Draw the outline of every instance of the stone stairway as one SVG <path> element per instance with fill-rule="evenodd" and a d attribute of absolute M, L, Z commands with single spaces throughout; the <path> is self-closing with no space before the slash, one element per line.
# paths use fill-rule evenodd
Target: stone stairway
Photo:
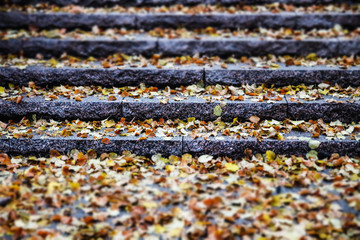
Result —
<path fill-rule="evenodd" d="M 70 0 L 5 0 L 0 2 L 0 239 L 257 239 L 360 239 L 360 164 L 360 6 L 358 0 Z"/>

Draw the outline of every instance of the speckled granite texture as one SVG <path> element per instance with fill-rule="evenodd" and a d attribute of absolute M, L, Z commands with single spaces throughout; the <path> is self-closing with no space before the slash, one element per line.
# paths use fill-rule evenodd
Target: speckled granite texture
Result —
<path fill-rule="evenodd" d="M 94 6 L 112 5 L 117 4 L 125 6 L 155 6 L 166 5 L 181 4 L 185 5 L 204 4 L 237 4 L 241 3 L 246 4 L 265 4 L 277 2 L 282 3 L 300 5 L 324 4 L 331 3 L 358 3 L 358 0 L 4 0 L 9 3 L 24 4 L 34 4 L 38 3 L 47 2 L 58 5 L 68 5 L 73 4 L 77 5 Z"/>
<path fill-rule="evenodd" d="M 31 25 L 41 28 L 63 28 L 72 29 L 77 28 L 90 29 L 95 25 L 104 28 L 119 27 L 144 29 L 149 30 L 157 27 L 170 28 L 176 28 L 180 26 L 190 29 L 204 28 L 210 26 L 217 28 L 245 29 L 266 28 L 273 28 L 275 29 L 283 27 L 296 29 L 331 28 L 338 24 L 342 25 L 345 28 L 354 28 L 360 25 L 360 14 L 348 13 L 341 13 L 331 14 L 325 13 L 321 14 L 291 13 L 287 12 L 278 14 L 266 13 L 240 14 L 225 14 L 221 13 L 203 14 L 191 15 L 193 14 L 169 14 L 165 13 L 155 14 L 127 14 L 121 13 L 101 14 L 103 13 L 89 14 L 49 13 L 32 13 L 30 14 L 18 12 L 0 12 L 0 28 L 26 28 Z"/>
<path fill-rule="evenodd" d="M 174 119 L 178 118 L 186 120 L 187 118 L 194 117 L 197 119 L 206 120 L 216 120 L 219 116 L 214 115 L 214 108 L 221 103 L 217 101 L 211 103 L 207 102 L 204 99 L 191 97 L 182 101 L 176 101 L 172 99 L 166 104 L 161 103 L 156 99 L 142 99 L 138 101 L 132 98 L 125 98 L 123 104 L 123 115 L 128 119 L 136 118 L 137 119 L 142 119 L 157 118 Z M 226 105 L 221 107 L 222 108 L 222 112 L 221 116 L 224 121 L 232 121 L 236 116 L 240 120 L 248 120 L 251 116 L 255 115 L 263 119 L 268 119 L 270 118 L 280 120 L 286 119 L 287 113 L 287 105 L 285 100 L 274 103 L 270 103 L 247 101 L 238 101 L 236 102 L 226 101 Z"/>
<path fill-rule="evenodd" d="M 242 84 L 258 84 L 265 83 L 269 86 L 273 85 L 278 86 L 282 86 L 304 84 L 312 85 L 313 84 L 318 84 L 324 82 L 328 82 L 332 84 L 337 84 L 344 87 L 351 86 L 349 85 L 356 86 L 360 85 L 360 67 L 354 67 L 346 70 L 333 67 L 316 66 L 312 67 L 291 66 L 287 67 L 281 64 L 279 69 L 264 69 L 258 68 L 248 69 L 248 67 L 240 64 L 228 64 L 228 68 L 224 69 L 219 66 L 205 69 L 205 82 L 210 85 L 218 84 L 238 86 Z M 1 68 L 0 70 L 0 76 L 1 74 Z"/>
<path fill-rule="evenodd" d="M 326 97 L 322 99 L 315 101 L 307 101 L 301 100 L 301 103 L 291 102 L 289 97 L 287 97 L 288 101 L 288 111 L 290 119 L 299 120 L 308 120 L 312 119 L 315 120 L 321 118 L 326 122 L 334 121 L 338 120 L 345 123 L 358 122 L 360 121 L 360 102 L 358 101 L 352 102 L 350 99 L 350 102 L 345 99 L 330 97 Z M 332 102 L 327 102 L 326 100 L 330 100 Z"/>
<path fill-rule="evenodd" d="M 260 142 L 253 138 L 237 140 L 226 138 L 222 140 L 217 140 L 213 138 L 206 140 L 199 138 L 194 140 L 188 137 L 180 138 L 175 138 L 171 140 L 165 140 L 157 138 L 152 138 L 145 140 L 139 140 L 133 137 L 110 137 L 111 143 L 107 145 L 102 143 L 101 140 L 83 139 L 75 137 L 41 139 L 39 135 L 31 139 L 10 139 L 0 138 L 0 151 L 16 154 L 24 154 L 29 155 L 33 154 L 40 155 L 44 155 L 48 154 L 50 150 L 56 149 L 61 153 L 65 153 L 69 152 L 73 149 L 77 149 L 84 152 L 90 149 L 93 149 L 99 152 L 115 152 L 120 153 L 123 151 L 128 150 L 135 154 L 148 156 L 159 153 L 166 155 L 180 155 L 184 153 L 189 153 L 197 155 L 209 154 L 215 156 L 227 156 L 236 158 L 244 155 L 244 150 L 248 148 L 252 149 L 254 153 L 263 153 L 267 150 L 271 150 L 279 154 L 293 154 L 304 155 L 310 151 L 308 140 L 290 139 L 279 141 L 271 139 L 266 139 Z M 317 150 L 319 157 L 324 157 L 329 156 L 335 152 L 344 155 L 355 156 L 360 154 L 360 141 L 350 140 L 328 140 L 319 137 L 320 145 Z M 297 134 L 299 137 L 305 134 Z"/>
<path fill-rule="evenodd" d="M 292 139 L 281 141 L 270 139 L 265 139 L 260 142 L 253 138 L 237 140 L 229 139 L 221 140 L 209 139 L 211 140 L 184 138 L 183 141 L 183 153 L 190 153 L 196 155 L 201 155 L 206 154 L 218 156 L 228 156 L 237 157 L 244 156 L 244 152 L 246 148 L 250 148 L 255 152 L 263 153 L 270 149 L 278 154 L 284 154 L 288 155 L 292 154 L 297 155 L 306 154 L 311 150 L 308 145 L 308 141 L 296 139 Z M 324 157 L 329 156 L 333 153 L 338 153 L 342 155 L 358 156 L 360 153 L 360 141 L 350 140 L 327 140 L 323 138 L 318 139 L 321 143 L 317 150 L 319 157 Z"/>
<path fill-rule="evenodd" d="M 38 119 L 42 118 L 49 119 L 54 119 L 58 120 L 69 119 L 98 120 L 102 120 L 111 117 L 118 119 L 121 118 L 122 113 L 121 98 L 115 101 L 106 101 L 104 100 L 100 101 L 92 97 L 84 98 L 82 102 L 67 99 L 62 97 L 55 101 L 46 101 L 40 97 L 34 98 L 24 98 L 20 104 L 16 104 L 15 102 L 0 100 L 0 119 L 9 119 L 22 118 L 22 116 L 31 116 L 32 114 L 36 114 Z"/>
<path fill-rule="evenodd" d="M 350 103 L 351 99 L 334 99 L 343 103 L 326 102 L 325 100 L 307 101 L 300 103 L 292 102 L 288 96 L 286 100 L 271 102 L 255 102 L 250 100 L 240 101 L 207 102 L 201 98 L 190 97 L 181 101 L 172 98 L 165 104 L 158 99 L 141 98 L 139 99 L 118 97 L 116 101 L 99 100 L 94 97 L 89 97 L 85 98 L 80 102 L 63 98 L 52 101 L 46 101 L 39 97 L 34 98 L 24 98 L 20 104 L 4 100 L 0 100 L 0 118 L 5 120 L 9 119 L 20 118 L 36 114 L 38 118 L 55 119 L 61 120 L 66 119 L 101 120 L 108 118 L 120 119 L 122 116 L 129 120 L 136 119 L 143 120 L 152 118 L 155 119 L 163 118 L 168 119 L 174 119 L 179 118 L 185 120 L 190 117 L 207 121 L 217 119 L 219 116 L 214 115 L 214 108 L 220 104 L 222 111 L 221 116 L 223 121 L 231 121 L 235 118 L 247 121 L 251 116 L 255 115 L 263 119 L 270 119 L 283 120 L 287 118 L 302 120 L 308 120 L 312 119 L 316 120 L 320 118 L 327 122 L 338 120 L 347 123 L 360 121 L 360 103 L 357 101 Z"/>
<path fill-rule="evenodd" d="M 46 57 L 59 56 L 65 52 L 70 55 L 85 57 L 89 56 L 102 57 L 120 52 L 133 55 L 141 54 L 150 57 L 155 53 L 159 53 L 166 56 L 193 55 L 197 53 L 201 55 L 208 55 L 226 57 L 233 55 L 237 57 L 246 56 L 263 56 L 268 54 L 281 55 L 300 55 L 305 56 L 311 53 L 315 53 L 320 57 L 329 57 L 360 54 L 360 40 L 339 41 L 338 39 L 309 39 L 301 41 L 293 40 L 261 40 L 257 38 L 202 38 L 201 40 L 189 39 L 159 39 L 148 37 L 137 36 L 132 40 L 127 39 L 117 40 L 112 40 L 108 38 L 99 38 L 88 40 L 62 39 L 31 38 L 27 39 L 13 39 L 0 41 L 0 52 L 4 54 L 23 52 L 25 56 L 31 57 L 35 57 L 37 53 L 41 53 Z"/>
<path fill-rule="evenodd" d="M 138 155 L 144 155 L 149 156 L 160 153 L 170 155 L 181 155 L 182 151 L 182 138 L 174 138 L 171 140 L 165 140 L 157 138 L 153 138 L 146 140 L 136 140 L 139 138 L 133 137 L 112 137 L 110 144 L 105 144 L 101 143 L 101 140 L 85 139 L 76 137 L 58 138 L 51 138 L 43 139 L 36 135 L 33 139 L 8 139 L 0 138 L 0 150 L 8 153 L 32 155 L 33 154 L 37 154 L 41 155 L 48 154 L 50 150 L 56 149 L 61 153 L 65 154 L 74 149 L 85 152 L 90 149 L 94 149 L 98 152 L 116 152 L 121 153 L 127 150 Z"/>
<path fill-rule="evenodd" d="M 119 86 L 136 86 L 142 83 L 144 83 L 149 86 L 178 86 L 195 84 L 203 79 L 203 67 L 182 67 L 178 69 L 159 69 L 155 67 L 138 68 L 110 69 L 73 68 L 51 68 L 34 66 L 23 69 L 4 67 L 0 67 L 0 85 L 6 85 L 9 83 L 13 83 L 17 85 L 23 85 L 27 86 L 29 81 L 34 81 L 38 86 L 55 85 L 91 85 L 99 85 L 108 87 Z"/>
<path fill-rule="evenodd" d="M 290 13 L 273 14 L 269 13 L 239 14 L 228 14 L 215 13 L 211 14 L 206 14 L 192 15 L 188 14 L 184 15 L 168 14 L 137 14 L 137 18 L 138 28 L 152 29 L 157 27 L 174 28 L 181 26 L 191 29 L 203 28 L 209 26 L 219 29 L 227 28 L 234 29 L 255 29 L 260 27 L 277 29 L 282 27 L 295 29 L 332 28 L 335 24 L 339 24 L 346 28 L 353 28 L 356 26 L 360 25 L 360 14 L 312 14 Z"/>
<path fill-rule="evenodd" d="M 288 67 L 281 64 L 279 69 L 249 68 L 249 66 L 244 64 L 228 64 L 226 69 L 216 66 L 204 68 L 200 66 L 176 66 L 176 69 L 164 67 L 163 69 L 159 69 L 153 66 L 137 68 L 128 67 L 120 69 L 108 69 L 76 68 L 65 67 L 63 68 L 56 68 L 37 66 L 33 66 L 22 69 L 11 67 L 0 67 L 0 85 L 6 86 L 9 83 L 27 86 L 29 81 L 33 81 L 39 86 L 67 84 L 72 85 L 98 85 L 110 87 L 113 86 L 138 86 L 141 82 L 149 86 L 172 86 L 170 87 L 191 85 L 203 80 L 206 85 L 215 85 L 217 84 L 238 86 L 242 84 L 265 84 L 277 86 L 297 85 L 302 83 L 310 85 L 325 82 L 331 83 L 332 85 L 337 84 L 344 87 L 360 85 L 360 67 L 352 67 L 346 70 L 335 67 L 318 66 L 312 67 L 290 66 Z"/>
<path fill-rule="evenodd" d="M 92 56 L 97 57 L 105 57 L 119 52 L 131 55 L 139 55 L 141 54 L 150 58 L 157 50 L 157 39 L 139 35 L 133 39 L 113 40 L 109 38 L 103 38 L 91 39 L 84 41 L 85 40 L 67 39 L 58 39 L 36 38 L 22 39 L 0 40 L 0 52 L 3 54 L 24 52 L 24 55 L 30 57 L 35 57 L 37 53 L 41 53 L 46 58 L 50 58 L 54 56 L 60 57 L 65 51 L 68 55 L 86 57 Z"/>
<path fill-rule="evenodd" d="M 136 24 L 135 15 L 131 14 L 81 14 L 59 13 L 54 13 L 50 14 L 44 13 L 38 13 L 30 14 L 18 12 L 0 12 L 0 19 L 3 19 L 0 23 L 0 28 L 27 28 L 30 24 L 39 28 L 64 28 L 71 29 L 75 28 L 90 29 L 95 25 L 99 27 L 110 28 L 115 27 L 136 28 Z"/>
<path fill-rule="evenodd" d="M 197 53 L 201 55 L 208 55 L 226 57 L 233 55 L 237 57 L 246 56 L 263 56 L 268 54 L 281 55 L 299 55 L 306 56 L 311 53 L 315 53 L 319 56 L 324 57 L 330 57 L 346 55 L 355 55 L 360 53 L 360 40 L 346 41 L 340 41 L 337 39 L 307 39 L 302 41 L 292 40 L 262 40 L 255 38 L 215 38 L 205 37 L 200 40 L 202 41 L 191 39 L 174 39 L 170 40 L 166 39 L 159 39 L 158 48 L 159 52 L 166 56 L 178 55 L 180 53 L 183 55 L 193 55 Z"/>

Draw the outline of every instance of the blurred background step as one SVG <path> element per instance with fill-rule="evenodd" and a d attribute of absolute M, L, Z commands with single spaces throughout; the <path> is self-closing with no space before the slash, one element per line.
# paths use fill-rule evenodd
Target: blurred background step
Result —
<path fill-rule="evenodd" d="M 75 56 L 86 57 L 92 56 L 97 57 L 105 57 L 112 54 L 120 52 L 131 55 L 135 55 L 139 54 L 149 57 L 156 53 L 166 56 L 176 56 L 200 54 L 201 55 L 226 57 L 233 56 L 237 57 L 246 56 L 263 56 L 268 54 L 279 55 L 308 56 L 308 54 L 313 53 L 320 57 L 348 56 L 360 54 L 360 39 L 341 40 L 337 38 L 317 39 L 319 38 L 305 39 L 300 41 L 288 39 L 284 40 L 265 40 L 261 38 L 242 38 L 232 37 L 228 38 L 218 37 L 204 37 L 200 40 L 188 38 L 168 39 L 159 39 L 145 35 L 134 35 L 131 39 L 124 37 L 121 39 L 114 40 L 110 38 L 100 37 L 88 39 L 76 39 L 72 38 L 60 39 L 51 39 L 42 37 L 36 38 L 21 38 L 5 40 L 0 40 L 0 52 L 3 54 L 17 54 L 21 52 L 25 57 L 34 57 L 40 53 L 46 58 L 54 57 L 58 57 L 65 53 Z"/>
<path fill-rule="evenodd" d="M 354 4 L 358 3 L 358 0 L 4 0 L 4 3 L 23 4 L 28 4 L 47 3 L 64 6 L 72 4 L 78 5 L 91 6 L 97 6 L 112 5 L 116 4 L 126 6 L 157 6 L 166 5 L 181 4 L 185 5 L 208 4 L 221 4 L 225 5 L 240 4 L 271 4 L 276 2 L 281 3 L 299 5 L 305 5 L 324 4 L 335 3 L 339 4 L 343 3 Z"/>
<path fill-rule="evenodd" d="M 332 28 L 336 25 L 340 25 L 344 28 L 349 29 L 354 29 L 360 26 L 360 14 L 347 12 L 343 13 L 331 12 L 318 13 L 292 12 L 268 13 L 269 12 L 257 13 L 245 12 L 242 14 L 234 14 L 217 12 L 201 14 L 167 13 L 119 13 L 115 12 L 103 13 L 83 13 L 77 14 L 62 12 L 48 13 L 38 12 L 30 13 L 14 11 L 8 12 L 0 12 L 0 28 L 26 28 L 30 26 L 41 29 L 62 28 L 73 29 L 77 28 L 86 29 L 91 29 L 95 25 L 101 28 L 112 28 L 116 27 L 121 28 L 150 30 L 158 27 L 165 28 L 174 28 L 183 27 L 189 29 L 196 29 L 209 27 L 221 29 L 244 29 L 267 28 L 278 29 L 282 27 L 294 29 L 323 29 Z"/>

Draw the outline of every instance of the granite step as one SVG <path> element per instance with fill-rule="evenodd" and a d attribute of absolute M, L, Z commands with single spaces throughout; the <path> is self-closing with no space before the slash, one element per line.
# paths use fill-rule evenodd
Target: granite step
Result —
<path fill-rule="evenodd" d="M 206 86 L 219 84 L 224 85 L 240 86 L 243 84 L 266 84 L 269 86 L 282 86 L 304 84 L 308 85 L 319 84 L 326 82 L 332 85 L 338 84 L 343 87 L 360 85 L 360 66 L 354 66 L 350 67 L 321 65 L 313 66 L 287 66 L 282 63 L 271 64 L 257 67 L 242 63 L 213 65 L 211 66 L 207 64 L 203 66 L 194 64 L 188 65 L 177 65 L 169 64 L 156 66 L 152 65 L 142 67 L 139 65 L 125 64 L 122 66 L 116 66 L 104 68 L 101 62 L 94 62 L 72 67 L 70 66 L 63 66 L 60 60 L 57 67 L 52 67 L 44 66 L 41 61 L 31 60 L 36 62 L 32 64 L 7 67 L 5 66 L 0 66 L 0 86 L 6 86 L 10 83 L 22 86 L 28 86 L 29 82 L 33 82 L 38 86 L 68 85 L 79 86 L 93 85 L 110 87 L 129 86 L 137 86 L 143 83 L 148 86 L 172 87 L 192 85 L 202 81 Z"/>
<path fill-rule="evenodd" d="M 5 0 L 4 3 L 23 4 L 29 4 L 48 3 L 63 6 L 74 4 L 76 5 L 91 6 L 95 6 L 114 5 L 116 4 L 124 6 L 154 6 L 169 5 L 180 4 L 185 5 L 208 4 L 221 4 L 225 5 L 240 4 L 266 4 L 279 3 L 299 5 L 312 5 L 319 4 L 342 3 L 355 4 L 359 2 L 356 0 L 204 0 L 140 0 Z"/>
<path fill-rule="evenodd" d="M 289 134 L 284 134 L 285 140 L 268 139 L 264 139 L 260 141 L 254 137 L 249 137 L 245 139 L 235 139 L 227 137 L 210 137 L 206 139 L 202 138 L 193 139 L 190 137 L 174 137 L 170 139 L 156 138 L 156 137 L 143 140 L 139 140 L 139 137 L 129 136 L 124 137 L 118 136 L 105 138 L 96 140 L 92 138 L 85 139 L 77 136 L 61 137 L 48 137 L 41 135 L 34 134 L 31 139 L 0 137 L 0 150 L 10 154 L 34 155 L 47 155 L 50 150 L 56 150 L 62 153 L 67 153 L 74 149 L 85 152 L 92 148 L 98 152 L 111 152 L 120 153 L 124 151 L 130 151 L 131 153 L 143 156 L 148 156 L 156 154 L 171 155 L 181 155 L 185 153 L 189 153 L 198 156 L 208 154 L 215 156 L 219 156 L 238 157 L 243 156 L 246 149 L 250 149 L 255 153 L 263 153 L 270 150 L 278 154 L 297 155 L 304 155 L 311 151 L 314 146 L 318 148 L 312 153 L 321 157 L 327 157 L 335 152 L 343 155 L 356 156 L 360 155 L 360 141 L 347 139 L 337 140 L 328 139 L 322 136 L 318 138 L 312 138 L 310 134 L 299 132 L 293 132 Z"/>
<path fill-rule="evenodd" d="M 19 98 L 25 95 L 17 95 L 10 97 L 12 99 L 0 99 L 0 115 L 2 120 L 16 119 L 20 119 L 25 116 L 31 118 L 34 114 L 39 118 L 62 120 L 80 119 L 85 120 L 100 120 L 108 118 L 113 118 L 118 120 L 124 117 L 129 120 L 136 119 L 136 120 L 155 119 L 180 119 L 185 120 L 189 118 L 195 118 L 207 121 L 215 120 L 220 117 L 225 121 L 231 121 L 235 118 L 242 120 L 248 119 L 254 115 L 262 119 L 268 119 L 283 120 L 287 118 L 298 120 L 322 119 L 326 122 L 334 121 L 338 120 L 347 123 L 356 122 L 360 121 L 360 102 L 358 98 L 343 98 L 329 96 L 325 96 L 320 99 L 303 99 L 298 96 L 276 95 L 276 97 L 266 99 L 265 95 L 256 97 L 251 97 L 239 100 L 239 97 L 235 97 L 235 101 L 215 96 L 200 94 L 188 97 L 182 95 L 164 96 L 165 95 L 143 97 L 137 96 L 127 97 L 111 94 L 114 98 L 106 96 L 88 96 L 84 98 L 78 98 L 74 97 L 70 99 L 60 96 L 52 100 L 40 96 Z"/>
<path fill-rule="evenodd" d="M 315 13 L 299 12 L 292 12 L 270 13 L 269 12 L 233 14 L 217 12 L 205 14 L 163 13 L 120 13 L 114 12 L 106 13 L 86 13 L 76 14 L 64 12 L 49 13 L 43 12 L 38 12 L 30 13 L 14 11 L 8 12 L 0 12 L 0 28 L 26 28 L 30 25 L 42 29 L 62 28 L 73 29 L 77 28 L 90 29 L 95 25 L 101 28 L 112 28 L 116 27 L 121 28 L 150 30 L 158 27 L 165 28 L 173 28 L 184 27 L 188 29 L 196 29 L 210 27 L 221 29 L 246 29 L 267 28 L 278 29 L 282 27 L 294 29 L 323 29 L 332 28 L 336 25 L 340 25 L 344 28 L 349 29 L 354 29 L 360 25 L 360 14 L 351 12 L 340 13 L 334 12 Z"/>
<path fill-rule="evenodd" d="M 316 38 L 300 40 L 284 39 L 279 40 L 275 39 L 249 38 L 242 38 L 232 37 L 228 38 L 218 37 L 209 37 L 205 36 L 200 40 L 188 38 L 169 39 L 157 38 L 146 35 L 135 35 L 130 38 L 126 37 L 115 40 L 110 38 L 102 37 L 87 39 L 76 39 L 72 38 L 60 39 L 51 39 L 42 37 L 20 38 L 4 40 L 0 40 L 0 52 L 3 54 L 17 54 L 21 52 L 27 57 L 34 57 L 39 53 L 47 58 L 60 56 L 64 53 L 75 56 L 86 57 L 92 56 L 97 57 L 103 57 L 120 52 L 131 55 L 136 55 L 141 54 L 149 58 L 156 53 L 166 56 L 193 55 L 198 54 L 202 55 L 226 57 L 233 56 L 237 57 L 246 56 L 263 56 L 268 54 L 279 55 L 283 55 L 306 56 L 311 53 L 315 53 L 318 57 L 329 57 L 358 55 L 360 52 L 360 40 L 356 38 L 352 39 L 331 38 L 323 39 Z"/>

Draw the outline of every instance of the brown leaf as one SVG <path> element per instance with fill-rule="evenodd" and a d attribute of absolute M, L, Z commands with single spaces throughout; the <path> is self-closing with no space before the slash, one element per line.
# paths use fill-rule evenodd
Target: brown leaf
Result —
<path fill-rule="evenodd" d="M 11 164 L 11 160 L 7 154 L 3 153 L 1 153 L 0 156 L 0 165 L 9 165 Z"/>
<path fill-rule="evenodd" d="M 256 116 L 253 116 L 249 118 L 250 121 L 257 124 L 260 120 L 260 118 Z"/>

